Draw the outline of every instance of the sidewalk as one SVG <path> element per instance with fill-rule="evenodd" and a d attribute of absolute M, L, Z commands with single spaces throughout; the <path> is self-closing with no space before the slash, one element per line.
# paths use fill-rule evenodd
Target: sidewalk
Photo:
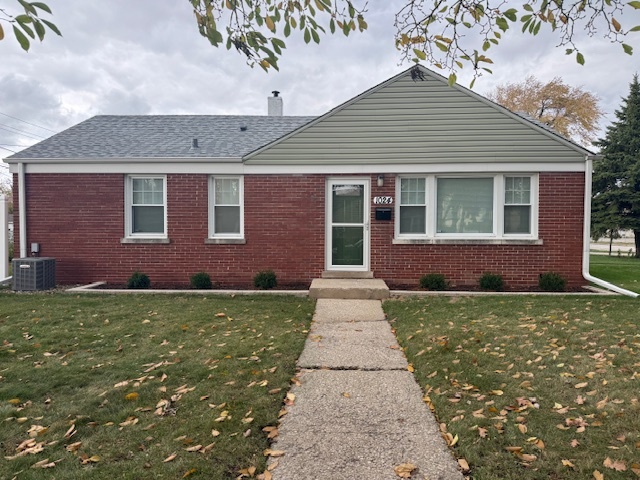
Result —
<path fill-rule="evenodd" d="M 284 456 L 274 459 L 279 464 L 271 471 L 274 480 L 310 480 L 314 479 L 349 480 L 357 479 L 378 480 L 398 480 L 393 468 L 406 462 L 418 467 L 410 478 L 434 480 L 462 480 L 455 460 L 442 439 L 434 417 L 422 400 L 422 392 L 407 368 L 407 362 L 383 313 L 380 300 L 348 300 L 318 299 L 313 325 L 297 365 L 302 369 L 299 386 L 293 386 L 294 402 L 288 407 L 279 429 L 279 435 L 272 449 L 285 451 Z"/>

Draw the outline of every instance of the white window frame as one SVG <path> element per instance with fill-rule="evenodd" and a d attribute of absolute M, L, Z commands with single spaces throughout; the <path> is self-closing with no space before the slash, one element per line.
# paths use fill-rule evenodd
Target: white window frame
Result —
<path fill-rule="evenodd" d="M 208 197 L 209 195 L 208 220 L 209 238 L 214 239 L 244 239 L 244 176 L 218 175 L 209 175 L 209 188 Z M 239 201 L 240 229 L 239 233 L 215 233 L 215 179 L 234 179 L 239 181 Z"/>
<path fill-rule="evenodd" d="M 453 173 L 435 174 L 406 174 L 396 176 L 396 194 L 394 231 L 395 239 L 402 240 L 450 240 L 538 240 L 539 182 L 539 175 L 535 173 L 519 173 L 469 174 L 457 174 Z M 493 178 L 493 228 L 491 233 L 437 233 L 437 180 L 442 178 Z M 505 177 L 529 177 L 531 181 L 531 215 L 530 234 L 504 234 L 505 182 Z M 402 178 L 425 178 L 426 199 L 426 234 L 400 233 L 400 208 L 401 182 Z"/>
<path fill-rule="evenodd" d="M 166 175 L 127 175 L 125 181 L 125 238 L 134 239 L 168 239 L 167 231 L 167 179 Z M 164 210 L 164 221 L 162 233 L 133 233 L 133 179 L 147 179 L 162 180 L 163 184 L 163 202 L 162 206 Z"/>
<path fill-rule="evenodd" d="M 501 219 L 500 220 L 501 235 L 505 238 L 514 239 L 529 239 L 533 238 L 537 239 L 538 235 L 538 207 L 539 203 L 538 188 L 538 180 L 539 178 L 537 174 L 526 174 L 515 173 L 511 174 L 502 174 L 501 190 L 499 193 L 502 203 L 500 210 Z M 511 205 L 517 206 L 519 204 L 506 204 L 505 197 L 506 177 L 512 178 L 525 177 L 530 177 L 530 233 L 526 234 L 508 233 L 504 233 L 504 217 L 505 207 Z"/>

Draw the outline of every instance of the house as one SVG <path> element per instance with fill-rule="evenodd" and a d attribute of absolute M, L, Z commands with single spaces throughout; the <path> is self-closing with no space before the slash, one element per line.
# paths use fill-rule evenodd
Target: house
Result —
<path fill-rule="evenodd" d="M 219 286 L 249 286 L 258 270 L 274 269 L 280 285 L 305 286 L 325 273 L 383 278 L 391 287 L 416 286 L 424 273 L 441 273 L 455 286 L 474 286 L 483 272 L 501 273 L 508 287 L 520 289 L 536 286 L 540 274 L 552 271 L 561 274 L 572 288 L 584 284 L 585 209 L 590 197 L 590 170 L 593 153 L 548 129 L 506 109 L 461 86 L 448 86 L 446 79 L 421 66 L 414 66 L 318 117 L 282 117 L 282 96 L 269 97 L 270 116 L 95 116 L 8 158 L 14 181 L 16 237 L 22 256 L 30 256 L 29 246 L 38 243 L 41 256 L 55 257 L 58 283 L 73 284 L 100 281 L 123 284 L 135 270 L 147 273 L 155 286 L 187 284 L 192 274 L 205 270 Z"/>

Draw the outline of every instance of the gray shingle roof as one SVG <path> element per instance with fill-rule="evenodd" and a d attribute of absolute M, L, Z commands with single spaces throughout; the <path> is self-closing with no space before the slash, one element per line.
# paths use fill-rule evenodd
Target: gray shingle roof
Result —
<path fill-rule="evenodd" d="M 278 139 L 317 117 L 178 115 L 130 116 L 114 116 L 106 115 L 93 117 L 13 155 L 8 159 L 89 159 L 112 158 L 180 158 L 199 157 L 204 158 L 241 157 L 260 147 Z M 191 149 L 193 137 L 198 139 L 199 149 Z"/>

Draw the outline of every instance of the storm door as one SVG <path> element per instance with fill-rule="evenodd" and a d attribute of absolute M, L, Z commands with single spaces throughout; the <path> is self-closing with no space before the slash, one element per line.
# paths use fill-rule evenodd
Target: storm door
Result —
<path fill-rule="evenodd" d="M 329 179 L 327 186 L 327 270 L 364 271 L 369 270 L 369 179 L 364 179 L 342 178 L 344 179 Z"/>

